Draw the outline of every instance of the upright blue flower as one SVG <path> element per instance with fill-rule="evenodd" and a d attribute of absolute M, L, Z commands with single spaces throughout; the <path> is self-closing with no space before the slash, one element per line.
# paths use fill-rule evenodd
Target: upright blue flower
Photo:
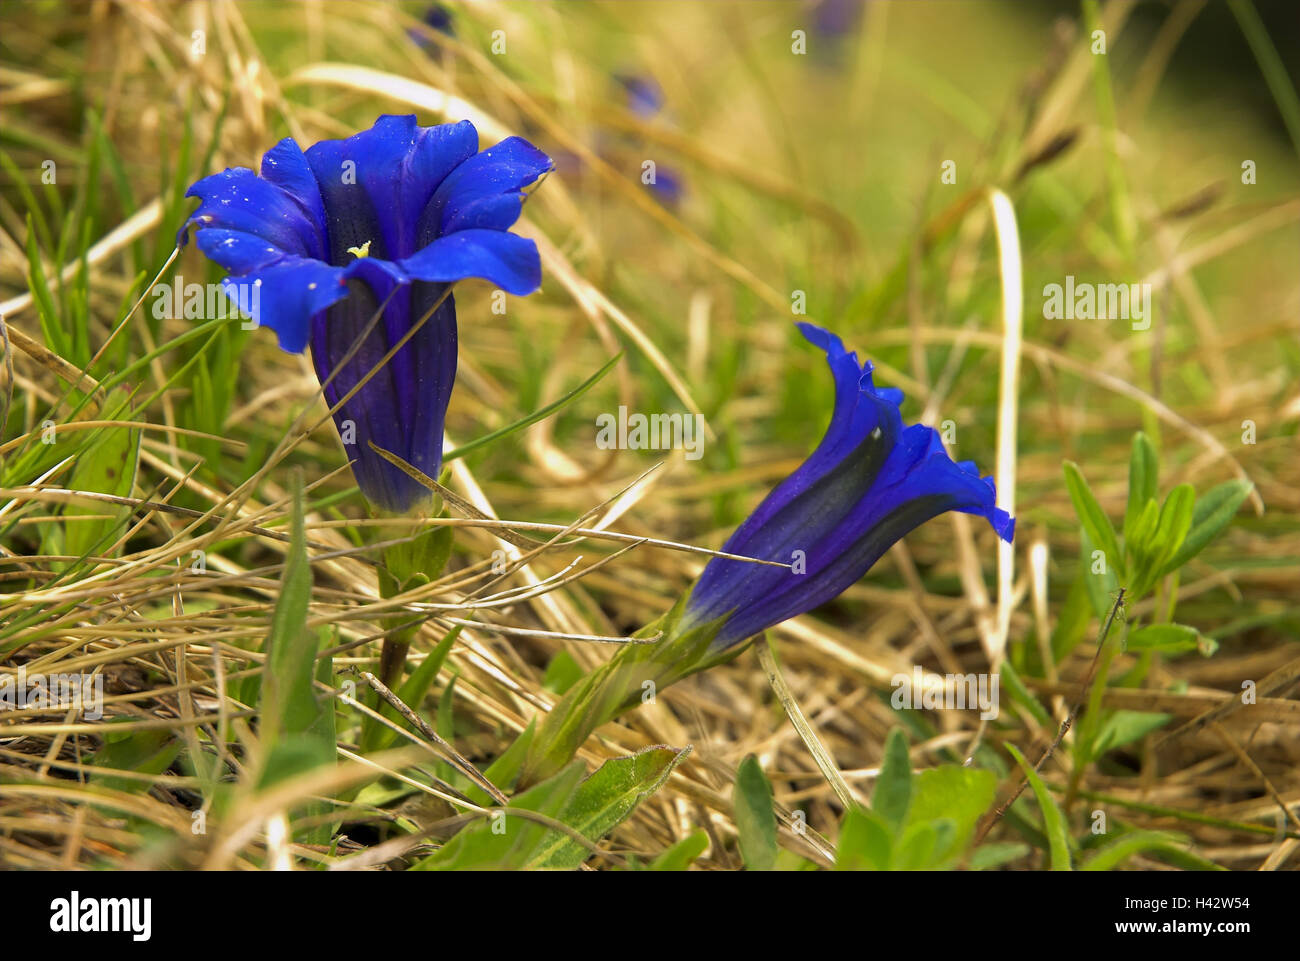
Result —
<path fill-rule="evenodd" d="M 196 182 L 186 194 L 202 201 L 181 232 L 182 243 L 193 225 L 200 250 L 231 273 L 222 286 L 236 303 L 252 304 L 253 320 L 276 331 L 283 350 L 300 353 L 310 341 L 313 363 L 331 408 L 355 388 L 432 308 L 432 315 L 333 416 L 351 455 L 358 485 L 373 505 L 403 514 L 429 500 L 429 491 L 370 450 L 370 441 L 434 477 L 441 470 L 443 424 L 457 368 L 457 326 L 450 284 L 467 277 L 482 278 L 515 295 L 529 294 L 540 286 L 540 259 L 534 242 L 507 231 L 520 215 L 525 188 L 553 167 L 549 157 L 516 136 L 479 153 L 477 131 L 469 121 L 420 128 L 414 116 L 380 116 L 372 127 L 344 140 L 321 141 L 303 152 L 290 137 L 279 142 L 263 158 L 260 177 L 248 168 L 231 168 Z M 356 346 L 378 311 L 383 315 Z"/>
<path fill-rule="evenodd" d="M 452 12 L 444 3 L 434 2 L 428 8 L 422 18 L 423 23 L 430 28 L 441 33 L 447 37 L 454 39 L 456 35 L 455 24 Z M 423 31 L 413 28 L 408 31 L 408 35 L 416 45 L 427 50 L 437 48 L 432 51 L 439 59 L 444 51 L 428 38 Z"/>
<path fill-rule="evenodd" d="M 923 425 L 904 426 L 898 409 L 904 396 L 896 389 L 874 387 L 869 362 L 861 364 L 836 335 L 806 322 L 798 325 L 806 339 L 824 350 L 835 381 L 836 397 L 832 420 L 817 450 L 789 477 L 775 488 L 723 546 L 725 552 L 795 565 L 792 569 L 714 558 L 693 587 L 682 616 L 681 631 L 722 619 L 711 647 L 717 652 L 833 599 L 858 580 L 893 543 L 924 522 L 949 510 L 985 516 L 999 536 L 1010 543 L 1015 520 L 996 506 L 992 478 L 981 478 L 973 462 L 955 463 L 947 456 L 936 430 Z"/>
<path fill-rule="evenodd" d="M 450 37 L 455 37 L 454 21 L 451 11 L 442 2 L 435 2 L 430 5 L 423 18 L 425 23 L 432 28 Z"/>

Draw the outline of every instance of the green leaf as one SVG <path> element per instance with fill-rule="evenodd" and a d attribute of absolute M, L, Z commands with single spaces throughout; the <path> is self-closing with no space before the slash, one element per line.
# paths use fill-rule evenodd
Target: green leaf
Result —
<path fill-rule="evenodd" d="M 1027 855 L 1031 849 L 1029 845 L 1022 843 L 992 843 L 983 845 L 975 849 L 971 854 L 968 860 L 968 866 L 970 870 L 985 870 L 997 867 L 1020 859 Z"/>
<path fill-rule="evenodd" d="M 27 255 L 28 259 L 27 280 L 35 302 L 47 348 L 78 366 L 75 348 L 71 339 L 65 331 L 61 314 L 56 307 L 50 293 L 50 287 L 43 268 L 41 254 L 32 217 L 30 212 L 27 219 Z M 15 168 L 13 174 L 15 183 L 22 185 L 27 181 Z M 40 210 L 39 205 L 32 205 L 28 210 Z"/>
<path fill-rule="evenodd" d="M 708 833 L 702 829 L 698 829 L 689 836 L 673 845 L 657 857 L 648 865 L 648 869 L 654 871 L 686 871 L 693 862 L 705 852 L 709 845 Z"/>
<path fill-rule="evenodd" d="M 435 647 L 419 664 L 414 672 L 406 680 L 399 692 L 400 699 L 406 704 L 413 707 L 422 703 L 438 674 L 455 642 L 463 630 L 462 625 L 453 625 Z"/>
<path fill-rule="evenodd" d="M 536 733 L 536 719 L 534 718 L 509 747 L 483 772 L 484 778 L 504 792 L 511 791 L 518 780 Z M 475 785 L 465 791 L 469 799 L 481 805 L 492 803 L 485 791 Z"/>
<path fill-rule="evenodd" d="M 575 869 L 590 856 L 590 849 L 565 831 L 511 811 L 531 810 L 567 827 L 594 844 L 625 820 L 642 800 L 659 788 L 691 749 L 657 746 L 627 757 L 611 759 L 584 781 L 582 761 L 573 762 L 556 775 L 512 799 L 508 808 L 495 812 L 491 818 L 466 827 L 439 851 L 416 866 L 422 870 L 460 870 Z"/>
<path fill-rule="evenodd" d="M 454 696 L 456 682 L 459 676 L 458 672 L 454 672 L 439 698 L 435 719 L 435 730 L 448 744 L 454 743 L 455 737 L 454 706 Z"/>
<path fill-rule="evenodd" d="M 952 825 L 952 834 L 939 837 L 930 866 L 946 867 L 965 850 L 981 817 L 993 804 L 998 775 L 989 770 L 950 764 L 924 770 L 914 778 L 905 826 L 946 821 Z"/>
<path fill-rule="evenodd" d="M 1133 526 L 1132 535 L 1126 540 L 1126 546 L 1130 557 L 1137 557 L 1148 556 L 1151 552 L 1150 542 L 1154 538 L 1160 515 L 1160 502 L 1153 497 L 1143 505 Z"/>
<path fill-rule="evenodd" d="M 312 576 L 306 552 L 300 478 L 295 475 L 291 524 L 290 544 L 286 554 L 280 589 L 265 647 L 268 656 L 262 684 L 261 722 L 263 738 L 270 742 L 280 733 L 305 731 L 317 714 L 318 706 L 312 690 L 315 654 L 315 638 L 305 629 L 312 588 Z"/>
<path fill-rule="evenodd" d="M 1177 624 L 1152 624 L 1135 629 L 1128 634 L 1126 645 L 1127 651 L 1158 651 L 1164 653 L 1175 653 L 1196 650 L 1207 651 L 1214 642 L 1202 636 L 1195 628 Z"/>
<path fill-rule="evenodd" d="M 106 727 L 105 744 L 89 759 L 90 767 L 105 770 L 92 773 L 90 782 L 112 790 L 131 793 L 142 793 L 150 789 L 150 783 L 144 780 L 114 776 L 112 771 L 125 771 L 141 774 L 159 775 L 172 765 L 184 745 L 168 730 L 140 730 L 124 732 L 111 732 L 112 725 L 129 719 L 111 720 Z"/>
<path fill-rule="evenodd" d="M 1193 512 L 1191 526 L 1179 549 L 1163 568 L 1160 574 L 1168 573 L 1181 567 L 1203 550 L 1232 519 L 1253 488 L 1253 484 L 1240 480 L 1234 480 L 1214 487 L 1199 499 Z"/>
<path fill-rule="evenodd" d="M 689 754 L 691 749 L 655 746 L 629 756 L 608 760 L 582 783 L 561 817 L 563 822 L 594 842 L 604 837 L 627 818 L 641 801 L 659 789 L 674 769 Z M 589 850 L 569 837 L 552 832 L 546 845 L 529 862 L 550 869 L 575 869 L 590 856 Z"/>
<path fill-rule="evenodd" d="M 1146 852 L 1172 852 L 1183 853 L 1187 847 L 1186 842 L 1167 834 L 1153 831 L 1133 831 L 1102 848 L 1080 866 L 1080 871 L 1106 871 L 1117 867 L 1133 855 Z"/>
<path fill-rule="evenodd" d="M 1131 531 L 1146 503 L 1156 497 L 1158 492 L 1158 455 L 1150 440 L 1145 433 L 1140 431 L 1134 434 L 1130 463 L 1128 501 L 1123 526 L 1123 532 L 1126 544 L 1130 543 Z"/>
<path fill-rule="evenodd" d="M 1120 709 L 1111 713 L 1101 725 L 1094 741 L 1092 751 L 1093 757 L 1099 757 L 1106 752 L 1133 742 L 1167 724 L 1174 715 L 1166 714 L 1134 711 Z"/>
<path fill-rule="evenodd" d="M 587 673 L 567 651 L 559 650 L 549 662 L 542 681 L 544 687 L 559 695 L 563 695 Z"/>
<path fill-rule="evenodd" d="M 897 834 L 906 816 L 912 793 L 912 776 L 906 736 L 901 728 L 896 727 L 891 730 L 886 742 L 881 771 L 877 779 L 872 796 L 872 809 L 889 827 L 892 833 Z"/>
<path fill-rule="evenodd" d="M 936 859 L 936 854 L 940 847 L 950 843 L 954 830 L 952 822 L 946 819 L 942 821 L 911 824 L 903 829 L 893 851 L 893 858 L 890 865 L 891 870 L 925 870 L 931 868 Z"/>
<path fill-rule="evenodd" d="M 1093 561 L 1094 544 L 1085 529 L 1081 534 L 1080 576 L 1083 581 L 1093 613 L 1097 618 L 1104 620 L 1112 608 L 1115 596 L 1119 589 L 1118 577 L 1115 569 L 1106 556 Z M 1104 573 L 1094 573 L 1094 567 L 1098 564 L 1104 565 Z"/>
<path fill-rule="evenodd" d="M 1114 568 L 1121 577 L 1123 573 L 1122 559 L 1113 527 L 1093 495 L 1077 465 L 1071 461 L 1065 461 L 1064 466 L 1066 485 L 1080 522 L 1094 544 L 1105 553 L 1108 567 Z"/>
<path fill-rule="evenodd" d="M 325 715 L 334 713 L 332 700 L 322 704 L 316 695 L 313 683 L 317 673 L 316 656 L 320 639 L 305 626 L 312 589 L 312 576 L 306 550 L 301 477 L 295 473 L 293 480 L 290 542 L 286 555 L 280 589 L 266 645 L 267 661 L 261 684 L 259 732 L 267 758 L 259 782 L 264 787 L 311 767 L 332 763 L 335 757 L 335 744 L 331 738 L 327 744 L 322 733 L 326 730 Z M 285 740 L 296 742 L 291 748 L 296 763 L 270 763 L 276 745 Z"/>
<path fill-rule="evenodd" d="M 779 872 L 812 871 L 819 870 L 820 866 L 789 849 L 782 848 L 778 853 L 773 870 Z"/>
<path fill-rule="evenodd" d="M 1049 728 L 1052 722 L 1050 714 L 1037 698 L 1028 688 L 1009 659 L 1003 661 L 1001 672 L 1001 678 L 1012 700 L 1029 710 L 1040 723 Z"/>
<path fill-rule="evenodd" d="M 1160 524 L 1156 524 L 1156 535 L 1152 543 L 1152 576 L 1158 577 L 1168 563 L 1176 557 L 1192 526 L 1192 509 L 1196 504 L 1196 489 L 1190 484 L 1180 484 L 1165 497 L 1165 506 L 1160 508 Z"/>
<path fill-rule="evenodd" d="M 1229 869 L 1200 855 L 1189 849 L 1176 847 L 1154 849 L 1149 852 L 1156 859 L 1186 871 L 1225 871 Z"/>
<path fill-rule="evenodd" d="M 97 431 L 97 437 L 79 454 L 69 487 L 75 490 L 129 497 L 134 487 L 141 431 L 121 427 L 106 427 Z M 99 515 L 99 520 L 73 520 L 65 525 L 65 552 L 78 558 L 105 550 L 124 532 L 133 509 L 129 507 L 96 502 L 87 504 L 69 503 L 64 507 L 63 516 L 68 519 Z M 131 419 L 128 403 L 130 392 L 123 386 L 111 392 L 102 409 L 102 418 L 112 420 Z"/>
<path fill-rule="evenodd" d="M 1043 816 L 1045 832 L 1048 839 L 1051 871 L 1071 871 L 1071 865 L 1069 843 L 1064 817 L 1055 800 L 1038 774 L 1014 745 L 1007 743 L 1006 748 L 1021 767 L 1036 798 Z"/>
<path fill-rule="evenodd" d="M 744 863 L 749 870 L 771 870 L 774 866 L 777 853 L 777 819 L 774 811 L 772 789 L 756 757 L 750 754 L 740 763 L 733 795 L 739 843 Z"/>
<path fill-rule="evenodd" d="M 532 865 L 548 835 L 557 832 L 546 824 L 511 811 L 516 810 L 530 811 L 558 821 L 576 793 L 585 769 L 581 760 L 571 763 L 557 774 L 511 799 L 509 809 L 497 809 L 488 818 L 465 827 L 437 852 L 415 865 L 414 870 L 519 870 Z"/>
<path fill-rule="evenodd" d="M 455 689 L 459 674 L 454 672 L 438 698 L 434 727 L 438 735 L 449 744 L 455 744 L 455 728 L 454 707 Z M 469 777 L 448 761 L 441 760 L 435 763 L 435 769 L 439 778 L 463 791 L 470 785 Z"/>
<path fill-rule="evenodd" d="M 1051 638 L 1052 655 L 1057 664 L 1062 663 L 1084 638 L 1091 619 L 1092 604 L 1088 588 L 1087 580 L 1092 577 L 1089 566 L 1081 564 L 1078 576 L 1071 582 L 1063 607 L 1057 616 L 1057 623 Z"/>
<path fill-rule="evenodd" d="M 888 870 L 892 862 L 893 829 L 874 813 L 858 808 L 850 808 L 842 821 L 836 856 L 835 870 L 839 871 Z"/>
<path fill-rule="evenodd" d="M 315 700 L 315 692 L 309 682 L 305 687 L 295 681 L 293 698 L 301 700 L 302 709 L 292 711 L 279 731 L 272 735 L 258 781 L 261 788 L 319 768 L 335 763 L 337 739 L 335 712 L 331 699 Z M 307 828 L 297 840 L 312 844 L 328 844 L 337 828 L 337 822 L 322 821 Z M 335 682 L 331 657 L 314 660 L 314 675 L 317 682 L 333 687 Z M 314 822 L 334 809 L 325 801 L 310 801 L 303 805 L 304 813 Z M 332 629 L 323 628 L 309 645 L 312 652 L 334 637 Z M 317 711 L 309 716 L 306 710 L 309 697 Z M 274 685 L 264 684 L 262 690 L 274 689 Z M 266 720 L 262 721 L 262 730 L 267 731 Z"/>
<path fill-rule="evenodd" d="M 575 389 L 554 402 L 506 427 L 499 429 L 461 446 L 443 456 L 444 464 L 461 457 L 534 424 L 557 412 L 582 396 L 604 377 L 623 355 L 619 353 L 612 357 L 594 374 Z"/>

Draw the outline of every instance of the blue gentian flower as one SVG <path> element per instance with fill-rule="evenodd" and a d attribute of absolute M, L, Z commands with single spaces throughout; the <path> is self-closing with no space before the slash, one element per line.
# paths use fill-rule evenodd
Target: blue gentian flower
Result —
<path fill-rule="evenodd" d="M 428 26 L 451 37 L 455 36 L 454 22 L 451 11 L 442 3 L 436 1 L 428 9 L 423 19 Z"/>
<path fill-rule="evenodd" d="M 615 77 L 625 90 L 628 109 L 642 118 L 648 119 L 659 113 L 664 105 L 664 97 L 662 89 L 652 77 L 634 74 L 622 74 Z M 684 190 L 683 179 L 673 170 L 658 164 L 655 181 L 649 185 L 656 199 L 665 206 L 673 208 L 679 206 Z"/>
<path fill-rule="evenodd" d="M 861 15 L 865 0 L 821 0 L 815 8 L 814 17 L 815 28 L 820 35 L 833 37 L 845 35 L 854 29 Z"/>
<path fill-rule="evenodd" d="M 678 175 L 671 169 L 661 166 L 657 168 L 655 182 L 649 185 L 655 197 L 661 204 L 674 209 L 680 204 L 684 189 L 682 181 Z"/>
<path fill-rule="evenodd" d="M 482 278 L 512 294 L 525 295 L 540 287 L 540 259 L 534 242 L 507 231 L 520 215 L 525 188 L 553 167 L 549 157 L 524 140 L 513 136 L 479 153 L 477 131 L 469 121 L 420 128 L 414 116 L 381 116 L 371 128 L 344 140 L 321 141 L 304 152 L 290 137 L 281 141 L 264 155 L 260 177 L 248 168 L 231 168 L 196 182 L 186 194 L 202 201 L 181 232 L 181 244 L 193 225 L 200 250 L 231 273 L 222 286 L 235 303 L 253 304 L 253 320 L 276 331 L 283 350 L 300 353 L 310 341 L 313 362 L 331 408 L 347 395 L 445 294 L 430 318 L 333 416 L 348 447 L 359 488 L 374 506 L 404 514 L 430 500 L 429 491 L 370 450 L 370 441 L 436 478 L 441 468 L 443 425 L 457 364 L 457 325 L 450 284 L 467 277 Z M 350 359 L 343 360 L 382 307 L 382 316 Z"/>
<path fill-rule="evenodd" d="M 430 4 L 422 19 L 424 24 L 450 38 L 455 38 L 456 34 L 454 20 L 451 10 L 444 4 L 440 2 Z M 408 31 L 408 35 L 416 45 L 426 49 L 436 46 L 422 31 L 413 28 Z M 435 53 L 442 54 L 441 47 Z"/>
<path fill-rule="evenodd" d="M 855 583 L 895 542 L 927 520 L 950 510 L 985 516 L 998 535 L 1010 543 L 1015 520 L 996 506 L 993 479 L 981 477 L 973 462 L 955 463 L 949 458 L 935 429 L 920 424 L 904 427 L 899 410 L 903 396 L 900 390 L 873 386 L 870 362 L 860 363 L 835 335 L 809 323 L 800 323 L 804 338 L 824 350 L 835 381 L 836 397 L 832 420 L 819 446 L 801 467 L 775 488 L 723 546 L 725 552 L 795 565 L 792 569 L 713 558 L 693 588 L 682 615 L 682 630 L 720 621 L 711 649 L 720 651 L 831 600 Z"/>
<path fill-rule="evenodd" d="M 642 117 L 651 117 L 660 112 L 664 103 L 664 97 L 662 89 L 652 77 L 632 74 L 626 74 L 615 77 L 626 92 L 628 109 Z"/>

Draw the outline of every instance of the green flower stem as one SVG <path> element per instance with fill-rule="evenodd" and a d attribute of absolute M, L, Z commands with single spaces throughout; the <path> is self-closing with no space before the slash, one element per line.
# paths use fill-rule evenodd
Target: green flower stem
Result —
<path fill-rule="evenodd" d="M 559 772 L 576 754 L 588 737 L 597 729 L 681 679 L 729 658 L 743 649 L 743 644 L 721 653 L 710 649 L 718 628 L 717 622 L 680 629 L 681 602 L 666 615 L 637 633 L 638 638 L 650 637 L 661 631 L 663 636 L 654 643 L 628 643 L 612 659 L 577 682 L 546 716 L 530 742 L 516 788 L 525 789 Z"/>
<path fill-rule="evenodd" d="M 377 571 L 379 595 L 387 599 L 429 583 L 440 575 L 450 555 L 453 541 L 453 529 L 447 526 L 425 527 L 418 518 L 413 518 L 411 539 L 390 545 L 384 550 L 381 565 Z M 413 640 L 424 619 L 408 612 L 398 611 L 380 619 L 387 634 L 382 643 L 378 678 L 391 689 L 396 689 Z M 443 510 L 441 500 L 435 497 L 429 516 L 439 516 Z"/>
<path fill-rule="evenodd" d="M 380 622 L 386 631 L 391 632 L 382 640 L 378 678 L 386 686 L 394 690 L 399 680 L 414 637 L 420 626 L 421 621 L 407 612 L 399 611 L 392 615 L 382 617 Z M 379 576 L 379 594 L 386 599 L 401 593 L 404 585 L 399 584 L 392 576 L 381 570 Z"/>

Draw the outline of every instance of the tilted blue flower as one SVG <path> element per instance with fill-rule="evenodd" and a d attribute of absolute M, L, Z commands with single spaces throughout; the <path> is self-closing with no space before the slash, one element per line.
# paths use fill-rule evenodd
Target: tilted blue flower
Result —
<path fill-rule="evenodd" d="M 623 74 L 615 78 L 625 89 L 628 109 L 643 117 L 651 117 L 659 113 L 665 103 L 662 89 L 654 78 L 647 75 Z"/>
<path fill-rule="evenodd" d="M 681 202 L 684 191 L 683 182 L 673 170 L 661 166 L 657 168 L 654 182 L 650 185 L 655 198 L 666 207 L 673 208 L 677 207 Z"/>
<path fill-rule="evenodd" d="M 818 448 L 792 475 L 775 488 L 723 546 L 725 552 L 794 565 L 793 569 L 718 558 L 711 560 L 691 591 L 682 618 L 683 629 L 721 620 L 712 648 L 725 649 L 787 619 L 802 614 L 838 596 L 861 577 L 897 541 L 924 522 L 949 510 L 984 516 L 999 536 L 1010 543 L 1015 520 L 996 506 L 993 479 L 981 477 L 973 462 L 954 463 L 948 456 L 935 429 L 922 425 L 904 426 L 898 409 L 904 396 L 896 389 L 874 387 L 870 363 L 860 363 L 836 335 L 806 322 L 798 326 L 807 340 L 824 350 L 835 381 L 836 397 L 832 420 Z"/>
<path fill-rule="evenodd" d="M 370 441 L 436 478 L 441 466 L 444 419 L 456 372 L 458 327 L 449 285 L 464 278 L 481 278 L 512 294 L 526 295 L 541 286 L 540 260 L 535 243 L 508 231 L 520 215 L 526 187 L 552 168 L 551 159 L 523 139 L 513 136 L 479 153 L 477 131 L 469 121 L 420 128 L 414 116 L 380 116 L 371 128 L 344 140 L 323 140 L 304 151 L 289 137 L 277 143 L 263 158 L 260 177 L 248 168 L 231 168 L 196 182 L 186 194 L 202 201 L 181 231 L 181 243 L 195 226 L 197 246 L 230 273 L 222 285 L 236 303 L 252 305 L 253 320 L 276 331 L 282 349 L 299 353 L 311 344 L 313 363 L 331 409 L 353 390 L 441 299 L 431 316 L 333 416 L 347 447 L 359 487 L 373 505 L 403 514 L 429 500 L 429 491 L 371 450 Z M 382 315 L 349 359 L 348 355 L 380 310 Z"/>
<path fill-rule="evenodd" d="M 647 75 L 622 74 L 615 77 L 625 90 L 628 109 L 647 120 L 660 113 L 664 105 L 664 95 L 662 89 L 654 78 Z M 680 204 L 684 191 L 684 180 L 672 169 L 658 163 L 655 178 L 649 185 L 656 200 L 668 208 L 675 208 Z"/>

